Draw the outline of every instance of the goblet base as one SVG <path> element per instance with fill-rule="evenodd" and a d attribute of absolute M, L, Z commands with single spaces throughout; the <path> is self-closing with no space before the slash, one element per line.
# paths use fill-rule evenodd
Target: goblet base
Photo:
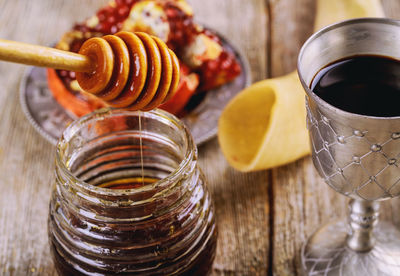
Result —
<path fill-rule="evenodd" d="M 341 222 L 330 223 L 324 226 L 315 232 L 302 247 L 301 257 L 303 272 L 304 274 L 313 276 L 322 275 L 328 276 L 339 275 L 347 276 L 374 275 L 384 276 L 389 275 L 400 275 L 400 232 L 393 225 L 383 222 L 378 223 L 374 230 L 374 234 L 376 241 L 375 246 L 370 251 L 360 253 L 347 248 L 346 239 L 349 232 L 349 227 L 347 223 L 340 221 Z"/>

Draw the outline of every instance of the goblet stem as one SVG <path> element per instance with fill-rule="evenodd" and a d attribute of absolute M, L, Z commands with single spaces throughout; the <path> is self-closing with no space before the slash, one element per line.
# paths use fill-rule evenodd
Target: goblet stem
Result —
<path fill-rule="evenodd" d="M 373 230 L 376 225 L 378 221 L 379 211 L 379 202 L 362 200 L 352 199 L 350 201 L 350 212 L 349 216 L 350 232 L 347 238 L 347 246 L 351 249 L 357 252 L 367 252 L 371 250 L 374 246 L 376 241 L 373 232 Z"/>

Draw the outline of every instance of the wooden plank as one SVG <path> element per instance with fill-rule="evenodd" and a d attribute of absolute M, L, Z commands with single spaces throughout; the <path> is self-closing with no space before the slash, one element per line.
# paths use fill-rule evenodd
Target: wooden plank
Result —
<path fill-rule="evenodd" d="M 271 54 L 270 58 L 271 62 L 271 71 L 269 77 L 275 77 L 294 71 L 296 68 L 296 61 L 299 49 L 307 38 L 312 33 L 313 19 L 313 15 L 315 11 L 315 0 L 273 0 L 269 2 L 271 26 Z"/>
<path fill-rule="evenodd" d="M 266 275 L 268 266 L 269 242 L 270 238 L 269 233 L 269 172 L 261 172 L 246 174 L 241 173 L 233 169 L 228 165 L 219 148 L 218 141 L 215 139 L 199 148 L 200 158 L 200 165 L 208 179 L 210 189 L 213 194 L 217 212 L 219 231 L 219 235 L 216 259 L 214 265 L 214 275 Z M 239 0 L 205 1 L 190 0 L 189 3 L 193 6 L 197 20 L 203 22 L 225 36 L 236 45 L 243 49 L 251 65 L 253 80 L 265 79 L 267 73 L 266 58 L 267 50 L 267 18 L 265 2 L 261 0 L 243 1 Z"/>
<path fill-rule="evenodd" d="M 333 191 L 318 175 L 312 164 L 311 158 L 307 157 L 288 165 L 272 170 L 272 192 L 269 196 L 273 198 L 273 243 L 271 247 L 273 251 L 273 275 L 300 275 L 300 248 L 305 239 L 323 224 L 338 218 L 346 219 L 347 211 L 347 198 Z M 297 54 L 302 44 L 312 32 L 312 11 L 316 8 L 313 0 L 282 0 L 270 2 L 272 23 L 271 52 L 271 76 L 278 76 L 293 71 L 296 64 Z M 381 209 L 381 218 L 393 220 L 399 225 L 399 219 L 392 210 L 391 205 L 395 208 L 399 208 L 399 200 L 392 200 L 392 202 L 383 202 Z M 389 16 L 398 16 L 399 1 L 384 1 L 385 10 Z"/>
<path fill-rule="evenodd" d="M 283 167 L 272 169 L 272 190 L 270 195 L 272 199 L 272 214 L 273 223 L 272 238 L 273 242 L 272 251 L 273 275 L 292 275 L 299 272 L 300 263 L 298 257 L 301 244 L 307 234 L 318 226 L 325 217 L 330 218 L 326 214 L 330 203 L 334 200 L 336 195 L 328 190 L 321 182 L 312 166 L 309 157 Z M 315 1 L 311 0 L 294 1 L 290 0 L 270 1 L 271 25 L 271 54 L 270 58 L 271 78 L 295 71 L 297 54 L 302 44 L 312 32 L 313 19 L 311 15 L 315 9 Z M 324 195 L 319 197 L 316 195 Z"/>
<path fill-rule="evenodd" d="M 383 205 L 384 205 L 381 211 L 381 215 L 382 219 L 388 220 L 392 220 L 395 225 L 400 229 L 400 218 L 398 210 L 399 210 L 400 206 L 400 198 L 396 198 L 389 201 L 384 202 Z M 396 0 L 384 0 L 382 1 L 385 13 L 388 17 L 400 20 L 400 1 Z"/>
<path fill-rule="evenodd" d="M 25 118 L 19 105 L 18 89 L 24 66 L 0 62 L 0 81 L 2 88 L 0 95 L 0 211 L 0 275 L 56 275 L 50 256 L 47 238 L 47 226 L 48 204 L 53 174 L 54 147 L 37 134 Z M 78 7 L 69 1 L 43 1 L 37 0 L 27 1 L 20 0 L 16 1 L 0 1 L 0 38 L 48 45 L 60 38 L 61 34 L 71 26 L 73 21 L 80 20 L 93 13 L 95 7 L 99 6 L 99 1 L 91 0 Z"/>

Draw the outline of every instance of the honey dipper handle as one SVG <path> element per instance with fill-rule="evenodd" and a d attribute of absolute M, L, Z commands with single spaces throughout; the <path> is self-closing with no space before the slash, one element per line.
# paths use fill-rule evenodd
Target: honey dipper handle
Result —
<path fill-rule="evenodd" d="M 48 67 L 57 69 L 61 69 L 79 72 L 89 72 L 93 69 L 94 65 L 89 57 L 71 52 L 60 50 L 53 48 L 12 41 L 0 39 L 0 60 L 42 67 Z"/>

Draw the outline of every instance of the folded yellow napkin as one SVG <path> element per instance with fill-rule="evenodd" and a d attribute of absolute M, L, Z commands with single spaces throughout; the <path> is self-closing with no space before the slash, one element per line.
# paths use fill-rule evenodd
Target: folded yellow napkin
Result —
<path fill-rule="evenodd" d="M 295 71 L 285 76 L 261 81 L 254 84 L 240 92 L 225 108 L 220 118 L 219 123 L 218 137 L 221 148 L 230 165 L 239 170 L 245 172 L 271 168 L 294 161 L 310 153 L 309 139 L 306 127 L 305 94 Z M 384 15 L 380 0 L 317 0 L 317 12 L 314 31 L 325 26 L 342 20 L 360 17 L 380 17 Z"/>

